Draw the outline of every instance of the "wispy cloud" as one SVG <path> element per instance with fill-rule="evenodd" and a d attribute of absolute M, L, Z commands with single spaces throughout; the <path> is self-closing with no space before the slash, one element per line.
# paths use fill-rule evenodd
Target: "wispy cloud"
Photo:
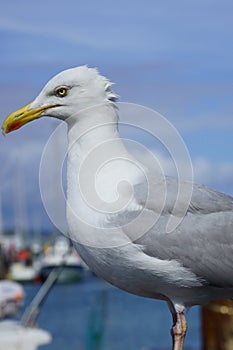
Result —
<path fill-rule="evenodd" d="M 143 56 L 150 62 L 150 53 L 155 57 L 168 57 L 168 53 L 173 53 L 172 61 L 176 52 L 184 61 L 204 59 L 210 51 L 213 55 L 209 65 L 216 62 L 216 58 L 225 57 L 225 53 L 220 48 L 223 44 L 221 40 L 223 36 L 225 40 L 231 40 L 231 31 L 225 29 L 228 23 L 228 28 L 232 26 L 231 16 L 232 4 L 225 0 L 221 4 L 198 1 L 194 3 L 179 0 L 175 5 L 171 2 L 167 5 L 150 1 L 138 4 L 129 0 L 127 8 L 124 1 L 118 1 L 118 7 L 111 8 L 108 1 L 102 1 L 97 6 L 87 1 L 81 3 L 72 0 L 67 3 L 62 3 L 58 5 L 56 1 L 47 2 L 43 1 L 33 5 L 28 1 L 24 0 L 15 12 L 11 7 L 5 4 L 1 4 L 0 29 L 8 31 L 39 36 L 52 39 L 54 38 L 77 45 L 84 45 L 99 49 L 118 51 L 125 51 L 134 56 L 135 60 Z M 216 50 L 216 40 L 220 47 Z"/>
<path fill-rule="evenodd" d="M 222 130 L 233 130 L 233 110 L 221 110 L 223 111 L 215 112 L 203 112 L 203 113 L 192 118 L 179 118 L 177 121 L 177 126 L 181 132 L 189 133 L 190 132 L 196 132 L 199 130 L 205 130 L 209 131 L 214 130 L 219 130 L 219 134 L 220 134 Z"/>

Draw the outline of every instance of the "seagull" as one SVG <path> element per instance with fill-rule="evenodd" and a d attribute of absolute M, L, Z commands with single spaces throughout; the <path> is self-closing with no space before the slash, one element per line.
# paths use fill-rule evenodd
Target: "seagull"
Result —
<path fill-rule="evenodd" d="M 49 81 L 32 103 L 10 114 L 3 123 L 2 130 L 4 135 L 35 119 L 43 117 L 51 117 L 59 119 L 67 123 L 68 150 L 67 157 L 67 185 L 66 212 L 69 234 L 79 254 L 92 271 L 110 283 L 126 291 L 137 295 L 166 301 L 173 318 L 173 325 L 171 331 L 173 343 L 172 350 L 182 350 L 187 327 L 185 316 L 186 309 L 194 305 L 201 305 L 215 299 L 233 297 L 233 198 L 227 195 L 201 185 L 163 175 L 158 169 L 151 170 L 134 158 L 126 148 L 119 134 L 118 127 L 119 114 L 117 101 L 118 97 L 113 90 L 111 82 L 103 76 L 94 68 L 80 66 L 63 71 Z M 185 195 L 189 192 L 190 185 L 192 189 L 190 197 Z M 177 201 L 178 188 L 182 189 Z M 169 226 L 169 221 L 173 219 L 173 225 Z"/>

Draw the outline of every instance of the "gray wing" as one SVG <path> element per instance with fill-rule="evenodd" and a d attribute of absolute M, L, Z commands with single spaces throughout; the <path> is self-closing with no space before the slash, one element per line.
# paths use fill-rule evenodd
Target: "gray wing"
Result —
<path fill-rule="evenodd" d="M 177 194 L 178 180 L 167 176 L 166 181 L 167 193 L 165 205 L 163 211 L 155 225 L 146 233 L 141 237 L 137 239 L 136 243 L 140 244 L 147 255 L 165 260 L 169 260 L 174 259 L 180 262 L 183 266 L 188 268 L 198 276 L 205 280 L 209 284 L 216 286 L 233 286 L 233 198 L 204 186 L 193 184 L 193 190 L 191 200 L 183 219 L 176 229 L 172 232 L 166 233 L 166 225 L 173 209 Z M 135 197 L 138 203 L 148 205 L 145 200 L 147 191 L 145 182 L 135 186 Z M 153 200 L 149 201 L 148 212 L 157 212 L 156 202 L 160 196 L 161 184 L 154 181 L 156 188 Z M 182 200 L 180 204 L 182 207 Z"/>
<path fill-rule="evenodd" d="M 153 187 L 152 199 L 150 202 L 155 209 L 156 207 L 156 202 L 160 196 L 162 191 L 166 190 L 166 198 L 163 213 L 170 213 L 173 211 L 175 203 L 180 184 L 185 188 L 185 184 L 187 184 L 187 187 L 192 189 L 192 193 L 189 204 L 187 208 L 187 213 L 206 214 L 229 211 L 233 211 L 233 197 L 209 188 L 205 186 L 194 183 L 190 183 L 183 181 L 177 179 L 172 177 L 166 177 L 165 180 L 157 181 L 159 180 L 148 176 L 147 182 Z M 136 200 L 141 204 L 145 204 L 148 197 L 148 186 L 146 182 L 138 184 L 134 187 L 135 195 Z M 180 206 L 182 206 L 182 196 L 180 198 Z M 183 197 L 185 201 L 186 196 Z M 160 183 L 163 181 L 165 183 Z"/>

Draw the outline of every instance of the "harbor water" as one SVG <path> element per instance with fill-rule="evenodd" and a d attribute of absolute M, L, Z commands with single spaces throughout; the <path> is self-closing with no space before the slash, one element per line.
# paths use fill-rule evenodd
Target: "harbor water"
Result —
<path fill-rule="evenodd" d="M 88 275 L 81 283 L 63 284 L 58 284 L 54 286 L 45 300 L 38 318 L 37 323 L 39 327 L 50 332 L 53 338 L 52 343 L 40 347 L 41 350 L 62 350 L 66 349 L 73 350 L 167 350 L 171 349 L 171 341 L 170 330 L 172 322 L 170 313 L 165 302 L 147 299 L 135 296 L 122 291 L 108 284 L 94 276 Z M 189 326 L 185 344 L 185 350 L 199 350 L 201 341 L 200 308 L 194 307 L 188 311 L 187 318 Z M 28 284 L 25 287 L 26 296 L 24 306 L 17 318 L 20 319 L 24 310 L 29 304 L 40 288 L 40 285 Z"/>

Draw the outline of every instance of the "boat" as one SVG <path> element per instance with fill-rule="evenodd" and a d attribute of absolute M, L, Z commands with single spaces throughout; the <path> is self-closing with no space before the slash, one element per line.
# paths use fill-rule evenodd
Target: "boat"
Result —
<path fill-rule="evenodd" d="M 36 350 L 39 346 L 47 344 L 52 341 L 52 335 L 47 331 L 37 327 L 36 325 L 38 316 L 39 316 L 41 308 L 46 298 L 51 291 L 59 276 L 63 268 L 58 269 L 53 269 L 33 299 L 30 304 L 26 309 L 23 314 L 20 321 L 10 320 L 0 322 L 0 350 L 20 350 Z"/>
<path fill-rule="evenodd" d="M 82 260 L 68 239 L 61 237 L 59 237 L 55 242 L 54 246 L 51 247 L 44 256 L 41 261 L 40 271 L 39 275 L 43 281 L 45 280 L 53 269 L 62 267 L 62 270 L 58 278 L 58 283 L 67 283 L 79 281 L 83 278 L 83 272 L 84 264 Z"/>
<path fill-rule="evenodd" d="M 40 268 L 40 263 L 41 263 L 39 258 L 33 256 L 33 253 L 30 248 L 22 248 L 17 251 L 16 252 L 16 256 L 15 261 L 14 261 L 10 264 L 8 274 L 9 278 L 20 283 L 29 283 L 33 282 L 37 279 Z"/>
<path fill-rule="evenodd" d="M 52 276 L 53 278 L 51 282 L 49 280 L 40 290 L 22 317 L 21 321 L 9 320 L 5 320 L 0 322 L 0 350 L 20 350 L 36 350 L 41 345 L 49 344 L 52 340 L 52 336 L 49 332 L 39 328 L 35 326 L 35 321 L 39 314 L 40 309 L 40 305 L 48 293 L 56 279 L 56 275 L 55 277 Z M 23 288 L 18 283 L 9 281 L 1 281 L 0 284 L 4 282 L 4 291 L 9 293 L 9 295 L 13 295 L 18 300 L 20 296 L 19 291 L 22 296 Z"/>
<path fill-rule="evenodd" d="M 10 320 L 5 321 L 0 321 L 0 350 L 35 350 L 41 345 L 47 344 L 51 342 L 52 338 L 50 333 L 42 329 L 35 327 L 26 327 L 20 324 L 21 323 L 16 321 Z"/>
<path fill-rule="evenodd" d="M 19 310 L 23 303 L 25 293 L 23 287 L 18 283 L 12 281 L 6 280 L 0 280 L 0 318 L 2 318 L 16 314 Z"/>
<path fill-rule="evenodd" d="M 13 262 L 9 269 L 9 275 L 12 280 L 22 283 L 27 283 L 32 282 L 37 279 L 38 274 L 38 270 L 36 269 L 34 265 L 28 266 L 21 262 Z"/>

